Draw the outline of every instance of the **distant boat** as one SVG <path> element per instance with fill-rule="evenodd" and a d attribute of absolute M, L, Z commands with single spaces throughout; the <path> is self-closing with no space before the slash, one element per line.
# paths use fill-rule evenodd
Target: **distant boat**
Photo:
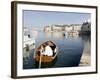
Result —
<path fill-rule="evenodd" d="M 24 34 L 24 50 L 29 51 L 31 49 L 32 49 L 35 44 L 35 40 L 31 38 L 30 39 L 30 35 L 26 36 Z"/>
<path fill-rule="evenodd" d="M 54 45 L 54 42 L 50 41 L 46 41 L 48 42 L 45 42 L 38 47 L 35 51 L 35 54 L 34 59 L 38 62 L 42 63 L 43 62 L 44 63 L 48 63 L 53 61 L 57 56 L 58 53 L 58 49 L 55 43 Z M 45 49 L 45 45 L 49 45 L 53 51 L 53 55 L 52 56 L 44 55 L 42 54 L 40 50 L 41 50 L 41 46 L 44 46 Z"/>

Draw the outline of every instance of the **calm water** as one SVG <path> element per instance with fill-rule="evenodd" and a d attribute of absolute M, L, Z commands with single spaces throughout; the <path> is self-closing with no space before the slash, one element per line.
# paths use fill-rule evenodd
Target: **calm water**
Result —
<path fill-rule="evenodd" d="M 79 35 L 73 36 L 68 36 L 67 33 L 63 32 L 50 32 L 52 33 L 48 32 L 49 33 L 41 32 L 34 32 L 34 36 L 33 34 L 32 37 L 35 37 L 35 42 L 36 40 L 35 47 L 36 48 L 42 43 L 48 40 L 52 40 L 58 47 L 59 48 L 58 51 L 58 55 L 57 57 L 52 63 L 42 64 L 42 68 L 47 68 L 62 67 L 69 67 L 78 66 L 80 62 L 81 57 L 83 53 L 83 50 L 85 50 L 84 52 L 86 51 L 87 54 L 90 54 L 90 37 L 88 36 L 77 36 Z M 34 54 L 34 49 L 33 49 L 28 52 L 24 52 L 23 56 L 24 55 L 27 56 L 23 58 L 23 69 L 31 69 L 38 68 L 38 62 L 37 64 L 33 58 Z"/>

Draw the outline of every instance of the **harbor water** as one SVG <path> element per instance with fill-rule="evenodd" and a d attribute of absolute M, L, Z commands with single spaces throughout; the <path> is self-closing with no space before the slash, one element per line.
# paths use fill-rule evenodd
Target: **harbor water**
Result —
<path fill-rule="evenodd" d="M 30 37 L 35 38 L 35 45 L 33 46 L 36 46 L 29 51 L 24 51 L 23 49 L 23 69 L 38 69 L 39 65 L 39 63 L 35 62 L 34 57 L 33 59 L 35 49 L 39 47 L 41 43 L 42 45 L 42 43 L 47 41 L 50 40 L 52 41 L 57 45 L 58 49 L 58 54 L 56 58 L 53 62 L 45 64 L 43 63 L 41 66 L 41 68 L 51 68 L 66 67 L 75 67 L 79 66 L 81 58 L 83 54 L 90 54 L 90 36 L 85 36 L 87 35 L 82 36 L 76 35 L 68 35 L 67 32 L 45 32 L 41 31 L 39 32 L 35 32 L 35 34 Z M 84 53 L 85 52 L 87 53 Z"/>

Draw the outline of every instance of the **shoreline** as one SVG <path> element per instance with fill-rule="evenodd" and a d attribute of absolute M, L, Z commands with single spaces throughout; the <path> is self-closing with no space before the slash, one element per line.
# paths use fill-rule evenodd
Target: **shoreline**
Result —
<path fill-rule="evenodd" d="M 83 54 L 80 61 L 79 66 L 90 66 L 91 64 L 91 57 L 89 53 L 83 53 Z"/>

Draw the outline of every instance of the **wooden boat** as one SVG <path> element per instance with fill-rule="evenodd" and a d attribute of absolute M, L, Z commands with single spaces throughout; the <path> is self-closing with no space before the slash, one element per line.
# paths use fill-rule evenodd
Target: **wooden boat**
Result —
<path fill-rule="evenodd" d="M 56 45 L 51 41 L 46 41 L 48 42 L 45 42 L 42 44 L 35 50 L 35 54 L 34 58 L 36 62 L 47 63 L 52 62 L 56 57 L 58 53 L 57 54 L 58 50 L 58 49 Z M 41 51 L 41 47 L 45 48 L 46 45 L 49 45 L 53 51 L 56 49 L 56 52 L 53 52 L 53 56 L 42 55 L 40 49 Z"/>

